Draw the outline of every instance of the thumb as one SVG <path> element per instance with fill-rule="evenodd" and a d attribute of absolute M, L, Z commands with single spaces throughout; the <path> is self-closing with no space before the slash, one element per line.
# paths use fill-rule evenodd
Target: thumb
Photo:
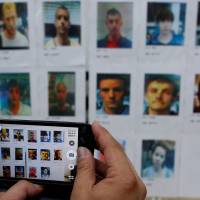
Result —
<path fill-rule="evenodd" d="M 72 197 L 74 196 L 74 199 L 76 199 L 75 196 L 77 197 L 80 196 L 88 195 L 88 193 L 91 189 L 93 185 L 94 185 L 96 180 L 95 173 L 95 164 L 93 156 L 89 150 L 87 148 L 83 147 L 79 147 L 78 149 L 77 168 L 77 173 L 73 189 L 72 193 Z"/>
<path fill-rule="evenodd" d="M 2 199 L 11 200 L 24 200 L 28 198 L 36 196 L 42 192 L 42 187 L 38 185 L 36 185 L 26 181 L 19 181 L 18 183 L 11 187 L 8 191 L 3 194 Z"/>

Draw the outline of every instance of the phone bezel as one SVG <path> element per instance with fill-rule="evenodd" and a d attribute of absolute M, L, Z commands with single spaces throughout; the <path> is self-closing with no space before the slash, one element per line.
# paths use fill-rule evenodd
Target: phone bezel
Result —
<path fill-rule="evenodd" d="M 0 124 L 6 124 L 13 125 L 11 124 L 22 125 L 26 125 L 43 126 L 62 127 L 76 127 L 79 129 L 78 138 L 78 147 L 82 146 L 87 148 L 92 152 L 90 153 L 94 154 L 94 149 L 95 145 L 94 138 L 92 131 L 91 125 L 90 124 L 82 123 L 68 122 L 54 121 L 50 121 L 30 120 L 7 120 L 5 119 L 1 120 L 0 118 Z M 0 183 L 3 183 L 3 185 L 12 185 L 18 181 L 21 180 L 27 180 L 34 183 L 44 185 L 62 185 L 66 186 L 67 185 L 72 186 L 74 181 L 70 182 L 59 181 L 51 180 L 32 179 L 26 178 L 21 178 L 9 177 L 11 178 L 1 177 L 0 175 Z"/>

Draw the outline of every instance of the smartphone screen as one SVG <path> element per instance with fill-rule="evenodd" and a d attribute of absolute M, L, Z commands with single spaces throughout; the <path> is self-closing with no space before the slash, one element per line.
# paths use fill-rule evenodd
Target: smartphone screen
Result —
<path fill-rule="evenodd" d="M 50 125 L 54 123 L 44 124 L 46 125 L 40 123 L 36 125 L 32 124 L 15 124 L 11 123 L 6 124 L 0 123 L 0 177 L 7 178 L 17 178 L 54 181 L 58 181 L 70 183 L 74 182 L 76 169 L 77 151 L 80 131 L 80 127 L 74 126 L 74 128 L 72 123 L 70 126 L 63 125 L 61 126 Z"/>

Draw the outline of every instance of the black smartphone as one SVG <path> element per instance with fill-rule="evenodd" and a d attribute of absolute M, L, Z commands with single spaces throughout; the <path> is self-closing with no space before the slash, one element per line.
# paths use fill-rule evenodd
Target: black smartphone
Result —
<path fill-rule="evenodd" d="M 76 174 L 77 162 L 77 147 L 82 146 L 87 147 L 93 154 L 94 150 L 94 139 L 91 127 L 89 124 L 79 123 L 58 122 L 46 121 L 13 120 L 12 120 L 0 120 L 0 182 L 15 182 L 21 179 L 25 179 L 37 183 L 47 185 L 51 184 L 62 185 L 73 185 Z"/>

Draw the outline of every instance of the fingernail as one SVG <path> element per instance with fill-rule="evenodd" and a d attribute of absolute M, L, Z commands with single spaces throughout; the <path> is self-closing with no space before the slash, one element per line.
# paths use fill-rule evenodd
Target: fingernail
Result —
<path fill-rule="evenodd" d="M 79 147 L 78 150 L 78 159 L 81 160 L 85 158 L 89 155 L 89 150 L 87 148 L 83 147 Z"/>

